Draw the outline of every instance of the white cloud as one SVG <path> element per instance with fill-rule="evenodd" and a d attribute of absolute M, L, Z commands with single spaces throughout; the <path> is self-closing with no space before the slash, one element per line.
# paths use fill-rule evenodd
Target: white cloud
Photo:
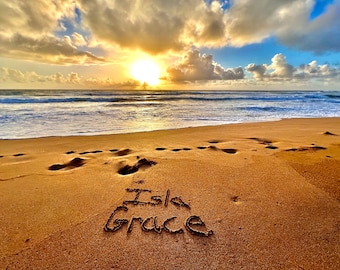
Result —
<path fill-rule="evenodd" d="M 141 87 L 140 82 L 135 80 L 129 80 L 122 82 L 118 82 L 113 79 L 114 78 L 106 77 L 92 77 L 84 80 L 84 85 L 87 86 L 101 88 L 120 89 L 136 89 Z"/>
<path fill-rule="evenodd" d="M 86 15 L 84 19 L 95 37 L 110 44 L 116 44 L 123 48 L 134 49 L 139 49 L 151 53 L 159 53 L 171 51 L 180 51 L 192 44 L 199 46 L 218 46 L 225 43 L 225 31 L 226 27 L 224 19 L 224 15 L 219 5 L 215 1 L 211 6 L 207 5 L 203 0 L 174 0 L 170 1 L 156 0 L 151 1 L 139 0 L 134 1 L 126 0 L 113 1 L 105 0 L 98 0 L 88 1 L 82 0 L 81 5 L 83 10 Z"/>
<path fill-rule="evenodd" d="M 72 39 L 68 36 L 64 36 L 61 40 L 52 36 L 43 36 L 39 38 L 24 36 L 20 34 L 17 34 L 8 39 L 0 36 L 0 55 L 7 57 L 27 59 L 43 62 L 61 64 L 86 64 L 101 63 L 105 62 L 105 59 L 96 56 L 89 52 L 78 50 L 76 46 L 72 43 Z"/>
<path fill-rule="evenodd" d="M 86 41 L 82 35 L 76 32 L 73 33 L 72 38 L 67 35 L 62 38 L 55 37 L 54 32 L 59 29 L 61 20 L 67 18 L 71 21 L 74 20 L 76 3 L 72 0 L 64 0 L 46 1 L 42 0 L 28 1 L 12 0 L 14 1 L 0 1 L 0 55 L 6 57 L 27 59 L 42 62 L 61 64 L 83 64 L 102 63 L 104 59 L 86 51 L 79 50 L 76 46 L 82 46 L 86 45 Z"/>
<path fill-rule="evenodd" d="M 291 65 L 287 63 L 286 58 L 283 54 L 279 53 L 281 54 L 276 54 L 272 59 L 272 63 L 269 67 L 268 65 L 268 69 L 273 69 L 273 70 L 270 74 L 271 77 L 276 78 L 276 77 L 280 78 L 291 79 L 293 75 L 294 69 L 295 68 Z"/>
<path fill-rule="evenodd" d="M 33 84 L 41 84 L 48 83 L 49 86 L 51 82 L 52 83 L 61 84 L 79 84 L 81 79 L 77 73 L 73 72 L 69 73 L 66 77 L 59 72 L 55 74 L 49 75 L 40 75 L 35 72 L 23 72 L 19 70 L 3 67 L 0 70 L 0 81 L 10 83 L 17 83 L 26 85 Z"/>
<path fill-rule="evenodd" d="M 83 46 L 87 45 L 87 43 L 84 37 L 80 34 L 76 32 L 75 31 L 72 35 L 72 41 L 74 45 L 79 46 Z"/>
<path fill-rule="evenodd" d="M 13 0 L 9 1 L 0 1 L 0 32 L 4 35 L 11 35 L 14 33 L 19 33 L 23 35 L 36 36 L 47 34 L 49 34 L 57 28 L 58 24 L 58 20 L 64 17 L 70 17 L 74 16 L 75 1 L 71 0 L 56 0 L 52 1 L 38 0 L 30 1 Z"/>
<path fill-rule="evenodd" d="M 41 0 L 29 1 L 13 0 L 0 2 L 0 55 L 7 57 L 15 57 L 50 63 L 71 64 L 101 63 L 103 59 L 85 50 L 78 49 L 88 46 L 88 50 L 95 52 L 94 43 L 109 50 L 118 47 L 130 50 L 139 50 L 153 54 L 174 52 L 181 53 L 187 50 L 193 46 L 197 48 L 204 47 L 242 46 L 249 44 L 260 42 L 269 37 L 274 36 L 283 43 L 289 46 L 320 53 L 327 51 L 340 51 L 340 34 L 339 30 L 340 20 L 340 0 L 334 0 L 322 15 L 313 20 L 309 18 L 315 4 L 315 0 L 236 0 L 232 1 L 218 0 L 211 1 L 197 0 L 154 0 L 150 1 L 140 0 L 59 0 L 49 1 Z M 59 36 L 62 31 L 65 36 L 64 40 Z M 230 7 L 224 10 L 226 6 Z"/>
<path fill-rule="evenodd" d="M 136 89 L 141 87 L 140 82 L 135 80 L 117 81 L 110 77 L 87 77 L 81 76 L 76 72 L 71 72 L 65 75 L 64 75 L 59 72 L 49 75 L 42 75 L 35 72 L 23 72 L 19 70 L 5 67 L 1 67 L 0 70 L 0 82 L 5 83 L 8 85 L 14 85 L 17 87 L 21 88 L 20 86 L 26 87 L 39 88 L 39 87 L 46 88 L 46 86 L 50 87 L 67 88 L 73 87 L 81 88 L 85 88 L 89 87 L 93 88 L 128 89 Z"/>
<path fill-rule="evenodd" d="M 186 53 L 181 59 L 177 61 L 172 65 L 168 67 L 167 72 L 170 80 L 175 81 L 186 81 L 209 80 L 236 80 L 244 78 L 244 74 L 243 69 L 239 67 L 232 69 L 228 68 L 228 69 L 223 68 L 222 66 L 213 61 L 213 56 L 204 54 L 202 56 L 198 50 L 193 50 Z"/>
<path fill-rule="evenodd" d="M 245 68 L 246 71 L 252 74 L 255 79 L 259 81 L 263 80 L 268 81 L 284 81 L 291 80 L 295 81 L 316 79 L 317 80 L 333 80 L 335 81 L 340 78 L 340 68 L 331 67 L 327 64 L 322 65 L 318 65 L 315 60 L 307 64 L 303 64 L 297 67 L 292 66 L 291 64 L 287 63 L 286 58 L 283 54 L 277 54 L 272 58 L 272 62 L 270 65 L 262 64 L 257 65 L 253 63 L 247 65 Z"/>

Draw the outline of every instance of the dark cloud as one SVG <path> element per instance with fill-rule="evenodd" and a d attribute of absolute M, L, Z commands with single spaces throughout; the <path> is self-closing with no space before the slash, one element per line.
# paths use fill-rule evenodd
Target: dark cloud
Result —
<path fill-rule="evenodd" d="M 291 27 L 290 29 L 283 29 L 277 33 L 277 36 L 282 43 L 288 46 L 296 48 L 300 50 L 311 51 L 320 54 L 324 52 L 329 51 L 340 52 L 340 1 L 334 1 L 334 4 L 328 6 L 326 12 L 321 15 L 313 20 L 308 22 L 308 20 L 296 23 L 295 27 Z"/>
<path fill-rule="evenodd" d="M 264 75 L 267 69 L 267 66 L 263 64 L 257 65 L 253 63 L 245 67 L 245 70 L 248 72 L 253 73 L 254 78 L 258 80 L 263 80 Z"/>

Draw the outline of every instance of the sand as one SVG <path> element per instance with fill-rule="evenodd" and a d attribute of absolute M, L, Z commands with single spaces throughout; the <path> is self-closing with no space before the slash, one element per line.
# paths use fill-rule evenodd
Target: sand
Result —
<path fill-rule="evenodd" d="M 0 140 L 0 269 L 340 269 L 340 118 L 290 119 L 272 122 L 226 125 L 119 135 L 58 137 L 18 140 Z"/>

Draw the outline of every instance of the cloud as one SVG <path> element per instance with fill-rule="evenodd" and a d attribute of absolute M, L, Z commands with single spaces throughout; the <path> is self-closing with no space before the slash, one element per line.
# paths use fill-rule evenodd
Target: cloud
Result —
<path fill-rule="evenodd" d="M 38 36 L 40 35 L 49 34 L 58 27 L 58 20 L 64 17 L 73 17 L 74 15 L 75 2 L 71 0 L 58 0 L 50 1 L 40 0 L 30 1 L 13 0 L 9 1 L 0 1 L 0 32 L 4 35 L 11 35 L 14 33 L 19 32 L 23 35 Z"/>
<path fill-rule="evenodd" d="M 340 21 L 340 1 L 335 1 L 334 4 L 330 5 L 327 9 L 325 13 L 321 15 L 312 21 L 304 20 L 305 21 L 296 22 L 295 26 L 290 29 L 285 28 L 278 32 L 277 36 L 282 43 L 291 47 L 294 47 L 298 49 L 308 51 L 312 51 L 316 53 L 321 53 L 327 51 L 340 51 L 340 27 L 339 29 Z"/>
<path fill-rule="evenodd" d="M 259 43 L 272 36 L 277 38 L 286 45 L 316 52 L 329 51 L 327 50 L 340 51 L 340 39 L 339 30 L 340 18 L 339 14 L 340 6 L 340 0 L 336 0 L 333 4 L 329 6 L 325 13 L 313 20 L 309 18 L 315 4 L 315 0 L 263 0 L 259 1 L 247 0 L 230 1 L 227 5 L 224 1 L 182 0 L 164 1 L 160 0 L 148 1 L 138 0 L 134 1 L 124 0 L 115 1 L 103 0 L 81 0 L 81 7 L 85 15 L 84 19 L 95 37 L 109 44 L 129 49 L 139 49 L 153 54 L 186 50 L 192 45 L 199 47 L 214 47 L 231 46 L 240 47 L 248 44 Z"/>
<path fill-rule="evenodd" d="M 58 73 L 50 75 L 40 75 L 35 72 L 23 72 L 19 70 L 3 67 L 0 70 L 0 81 L 3 82 L 13 83 L 17 83 L 25 85 L 30 84 L 42 84 L 46 83 L 50 86 L 50 83 L 61 84 L 80 84 L 81 78 L 76 72 L 72 72 L 65 76 L 58 72 Z"/>
<path fill-rule="evenodd" d="M 291 65 L 287 63 L 286 58 L 283 54 L 279 53 L 281 54 L 276 54 L 272 59 L 272 63 L 269 67 L 268 65 L 268 69 L 273 69 L 273 70 L 270 74 L 271 77 L 276 78 L 278 77 L 279 78 L 291 79 L 293 77 L 294 67 Z"/>
<path fill-rule="evenodd" d="M 254 78 L 258 81 L 287 81 L 292 80 L 296 81 L 317 79 L 316 80 L 340 79 L 340 68 L 331 67 L 327 64 L 322 65 L 318 65 L 315 60 L 307 64 L 303 64 L 297 67 L 292 66 L 291 64 L 287 63 L 286 57 L 281 53 L 276 55 L 271 59 L 272 63 L 270 65 L 262 64 L 257 65 L 253 63 L 249 64 L 245 67 L 245 70 L 253 75 Z"/>
<path fill-rule="evenodd" d="M 76 32 L 75 31 L 72 35 L 72 41 L 75 46 L 83 46 L 87 45 L 87 42 L 84 37 L 80 34 Z"/>
<path fill-rule="evenodd" d="M 28 86 L 33 88 L 40 87 L 46 88 L 46 86 L 50 87 L 67 88 L 73 87 L 82 88 L 92 88 L 127 89 L 136 89 L 141 87 L 140 82 L 135 80 L 128 80 L 120 82 L 116 81 L 112 78 L 108 77 L 85 77 L 81 76 L 76 72 L 71 72 L 65 75 L 64 75 L 59 72 L 49 75 L 42 75 L 35 72 L 23 72 L 19 70 L 5 67 L 1 67 L 0 70 L 0 82 L 9 85 L 22 86 L 26 88 Z"/>
<path fill-rule="evenodd" d="M 315 4 L 315 0 L 263 0 L 259 1 L 247 0 L 228 1 L 224 0 L 174 0 L 170 1 L 158 0 L 149 1 L 141 0 L 61 0 L 47 1 L 41 0 L 29 1 L 14 0 L 0 2 L 0 55 L 7 57 L 22 57 L 30 60 L 61 64 L 73 64 L 102 63 L 103 59 L 93 54 L 96 49 L 92 47 L 95 39 L 97 45 L 109 51 L 118 47 L 128 50 L 139 50 L 152 54 L 181 53 L 191 48 L 232 46 L 239 47 L 249 44 L 261 42 L 269 37 L 274 37 L 284 44 L 295 48 L 321 53 L 327 51 L 340 51 L 340 36 L 339 32 L 340 18 L 340 0 L 334 0 L 319 17 L 311 20 L 310 15 Z M 101 51 L 106 55 L 109 53 Z"/>
<path fill-rule="evenodd" d="M 68 36 L 59 39 L 52 36 L 43 36 L 39 38 L 24 36 L 20 34 L 16 34 L 9 38 L 0 36 L 0 55 L 8 57 L 27 59 L 50 63 L 63 64 L 86 64 L 101 63 L 105 62 L 105 59 L 96 56 L 89 52 L 78 50 L 76 46 L 72 43 L 72 39 Z"/>
<path fill-rule="evenodd" d="M 84 80 L 84 85 L 87 86 L 101 88 L 120 89 L 136 89 L 141 87 L 140 82 L 135 80 L 129 80 L 122 82 L 118 82 L 113 79 L 109 77 L 92 77 Z"/>
<path fill-rule="evenodd" d="M 227 32 L 230 46 L 242 46 L 246 44 L 258 43 L 271 36 L 275 37 L 283 44 L 303 50 L 319 53 L 327 51 L 340 51 L 340 34 L 339 30 L 340 20 L 340 1 L 336 0 L 326 8 L 326 12 L 314 19 L 309 18 L 317 1 L 311 0 L 263 0 L 259 1 L 245 0 L 234 1 L 234 2 L 227 14 L 228 27 Z"/>
<path fill-rule="evenodd" d="M 165 1 L 161 0 L 146 1 L 138 0 L 135 1 L 125 0 L 114 1 L 110 0 L 91 0 L 93 1 L 81 0 L 81 7 L 85 15 L 84 18 L 85 21 L 95 37 L 112 45 L 118 45 L 123 48 L 134 49 L 139 49 L 153 54 L 162 53 L 170 51 L 181 51 L 192 44 L 199 46 L 219 46 L 225 43 L 225 31 L 226 27 L 222 10 L 218 1 L 213 1 L 212 5 L 208 5 L 202 0 L 188 0 L 184 1 L 180 0 Z"/>
<path fill-rule="evenodd" d="M 259 1 L 247 0 L 240 0 L 232 2 L 233 4 L 226 15 L 228 23 L 228 28 L 227 32 L 230 45 L 239 47 L 246 44 L 257 43 L 279 32 L 283 28 L 291 28 L 298 21 L 304 20 L 311 10 L 312 9 L 313 1 L 309 0 L 263 0 Z"/>
<path fill-rule="evenodd" d="M 267 68 L 268 67 L 264 64 L 257 65 L 253 63 L 247 65 L 245 68 L 246 71 L 252 73 L 255 79 L 258 80 L 263 80 L 265 72 L 266 72 Z"/>
<path fill-rule="evenodd" d="M 179 60 L 172 65 L 168 67 L 167 72 L 170 80 L 175 81 L 186 81 L 209 80 L 238 80 L 244 78 L 244 73 L 242 67 L 238 67 L 233 69 L 228 68 L 228 69 L 223 68 L 222 66 L 213 61 L 213 56 L 204 54 L 202 56 L 198 50 L 191 50 Z"/>
<path fill-rule="evenodd" d="M 59 23 L 66 18 L 71 22 L 75 20 L 75 2 L 71 0 L 64 0 L 46 1 L 42 0 L 30 1 L 24 1 L 15 0 L 11 1 L 0 1 L 0 55 L 5 57 L 20 58 L 42 62 L 61 64 L 84 64 L 103 63 L 104 59 L 86 51 L 79 50 L 77 47 L 86 45 L 86 40 L 81 34 L 74 32 L 71 37 L 67 35 L 60 37 L 55 36 L 54 32 L 63 26 Z"/>
<path fill-rule="evenodd" d="M 331 67 L 327 64 L 319 65 L 318 66 L 317 61 L 314 60 L 308 64 L 303 64 L 296 68 L 296 72 L 294 75 L 295 78 L 304 79 L 314 79 L 312 78 L 321 79 L 319 78 L 326 79 L 330 79 L 334 78 L 340 79 L 340 68 Z"/>

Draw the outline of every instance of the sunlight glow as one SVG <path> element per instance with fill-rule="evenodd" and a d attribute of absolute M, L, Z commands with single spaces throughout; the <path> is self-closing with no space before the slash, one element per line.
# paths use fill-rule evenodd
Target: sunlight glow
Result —
<path fill-rule="evenodd" d="M 160 70 L 160 68 L 154 61 L 150 60 L 139 60 L 133 64 L 131 69 L 131 73 L 134 78 L 139 81 L 143 84 L 145 83 L 148 85 L 155 85 L 159 84 Z"/>

